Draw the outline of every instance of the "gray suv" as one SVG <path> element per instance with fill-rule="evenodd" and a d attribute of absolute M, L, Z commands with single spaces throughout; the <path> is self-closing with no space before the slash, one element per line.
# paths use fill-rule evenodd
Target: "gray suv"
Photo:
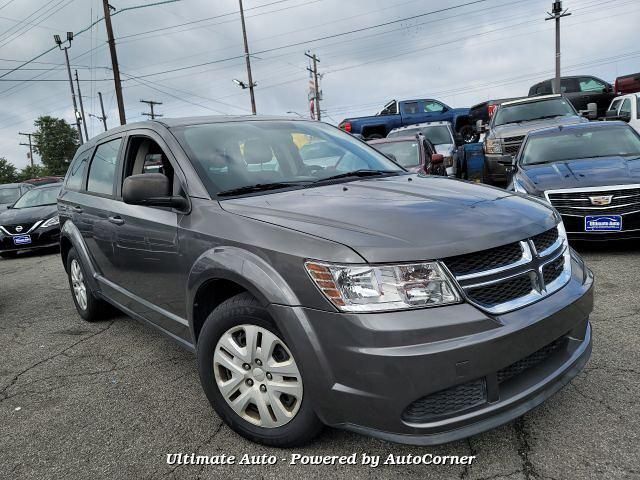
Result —
<path fill-rule="evenodd" d="M 528 132 L 542 128 L 588 122 L 588 120 L 580 115 L 568 100 L 561 95 L 547 95 L 502 102 L 488 124 L 488 132 L 484 125 L 480 130 L 487 133 L 484 140 L 485 161 L 484 182 L 491 184 L 506 185 L 509 179 L 508 171 Z"/>
<path fill-rule="evenodd" d="M 481 432 L 516 418 L 544 401 L 578 374 L 591 354 L 591 330 L 588 319 L 593 306 L 593 275 L 569 246 L 561 219 L 548 204 L 518 194 L 452 179 L 411 174 L 361 141 L 331 126 L 311 121 L 253 117 L 227 118 L 206 117 L 146 122 L 114 128 L 80 147 L 69 169 L 58 202 L 61 231 L 61 251 L 78 314 L 87 321 L 98 320 L 106 312 L 105 301 L 134 318 L 150 324 L 196 354 L 202 386 L 215 411 L 233 429 L 251 440 L 285 448 L 310 441 L 326 424 L 394 441 L 423 445 L 447 442 Z M 327 142 L 329 159 L 304 160 L 299 150 L 311 142 Z"/>

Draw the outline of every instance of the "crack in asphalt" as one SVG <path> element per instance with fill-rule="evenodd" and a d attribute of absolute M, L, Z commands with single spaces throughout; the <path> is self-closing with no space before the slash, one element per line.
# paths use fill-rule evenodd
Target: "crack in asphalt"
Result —
<path fill-rule="evenodd" d="M 62 350 L 39 361 L 24 369 L 15 375 L 9 383 L 0 390 L 0 401 L 6 400 L 8 396 L 6 391 L 17 383 L 21 376 L 43 364 L 63 354 L 74 347 L 91 339 L 107 331 L 116 322 L 113 319 L 106 327 L 83 338 L 66 347 Z"/>
<path fill-rule="evenodd" d="M 518 443 L 518 447 L 517 452 L 521 459 L 522 463 L 522 472 L 527 480 L 534 478 L 540 478 L 541 476 L 537 473 L 531 460 L 529 457 L 531 451 L 531 447 L 529 441 L 529 433 L 526 427 L 524 416 L 517 419 L 514 423 L 514 427 Z"/>
<path fill-rule="evenodd" d="M 464 467 L 461 473 L 459 478 L 462 480 L 469 478 L 470 472 L 472 465 L 466 464 L 468 465 L 464 465 Z M 471 440 L 471 436 L 466 439 L 467 446 L 468 444 L 470 454 L 471 456 L 475 456 L 477 455 L 477 451 L 472 445 Z"/>

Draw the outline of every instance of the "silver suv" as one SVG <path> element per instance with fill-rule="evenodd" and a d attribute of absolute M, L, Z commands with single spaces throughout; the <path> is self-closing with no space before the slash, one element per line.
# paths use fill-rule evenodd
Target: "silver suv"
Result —
<path fill-rule="evenodd" d="M 526 98 L 502 103 L 490 120 L 487 131 L 486 125 L 479 129 L 487 134 L 484 139 L 485 162 L 484 183 L 505 185 L 508 181 L 508 171 L 515 156 L 518 152 L 527 133 L 541 128 L 587 122 L 588 120 L 580 115 L 566 98 L 559 94 Z"/>

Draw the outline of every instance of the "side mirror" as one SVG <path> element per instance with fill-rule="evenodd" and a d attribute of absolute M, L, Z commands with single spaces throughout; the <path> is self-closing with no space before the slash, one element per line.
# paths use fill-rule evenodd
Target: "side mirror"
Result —
<path fill-rule="evenodd" d="M 580 111 L 581 115 L 589 119 L 590 120 L 595 120 L 598 118 L 597 105 L 597 104 L 592 102 L 587 104 L 587 109 L 585 110 Z"/>
<path fill-rule="evenodd" d="M 436 153 L 431 155 L 431 162 L 435 164 L 436 163 L 441 163 L 444 161 L 444 157 L 442 154 Z"/>
<path fill-rule="evenodd" d="M 124 203 L 135 205 L 168 207 L 179 209 L 183 209 L 187 208 L 188 204 L 187 200 L 180 196 L 170 196 L 171 188 L 168 178 L 165 175 L 157 173 L 148 173 L 144 174 L 131 175 L 124 180 L 122 193 Z"/>
<path fill-rule="evenodd" d="M 486 126 L 486 124 L 480 119 L 476 121 L 476 131 L 479 133 L 485 133 L 487 129 Z"/>
<path fill-rule="evenodd" d="M 8 205 L 7 204 L 6 209 L 11 209 L 12 207 L 12 205 Z"/>
<path fill-rule="evenodd" d="M 502 157 L 497 160 L 498 164 L 502 165 L 507 173 L 513 173 L 516 169 L 515 164 L 515 160 L 510 158 L 509 159 Z"/>
<path fill-rule="evenodd" d="M 631 113 L 629 112 L 621 112 L 623 111 L 619 112 L 618 119 L 625 122 L 630 122 L 631 118 Z"/>

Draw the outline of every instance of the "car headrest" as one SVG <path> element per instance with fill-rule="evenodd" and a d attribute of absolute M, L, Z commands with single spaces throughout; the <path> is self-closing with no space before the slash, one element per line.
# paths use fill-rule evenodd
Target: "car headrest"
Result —
<path fill-rule="evenodd" d="M 273 157 L 271 146 L 266 142 L 261 139 L 256 138 L 245 141 L 244 146 L 244 159 L 247 164 L 261 164 L 270 162 Z"/>

